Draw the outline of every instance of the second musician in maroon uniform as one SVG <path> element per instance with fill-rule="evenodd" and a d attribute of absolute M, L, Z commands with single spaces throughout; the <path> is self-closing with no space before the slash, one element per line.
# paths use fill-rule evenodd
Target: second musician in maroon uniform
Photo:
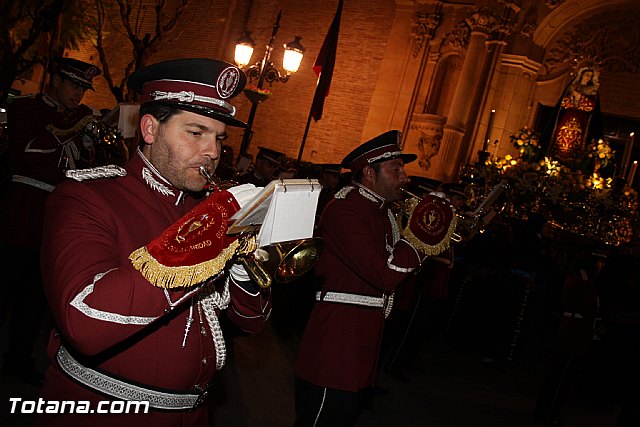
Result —
<path fill-rule="evenodd" d="M 402 198 L 401 187 L 409 182 L 403 165 L 416 159 L 415 155 L 402 153 L 400 146 L 400 131 L 389 131 L 359 146 L 342 160 L 342 167 L 353 172 L 352 184 L 339 190 L 323 211 L 316 234 L 325 241 L 325 247 L 315 267 L 315 274 L 319 284 L 316 302 L 304 333 L 295 367 L 297 377 L 296 390 L 296 426 L 345 426 L 354 425 L 358 417 L 363 390 L 374 385 L 384 323 L 391 308 L 395 288 L 421 265 L 427 254 L 434 254 L 447 247 L 453 215 L 448 202 L 438 198 L 425 199 L 416 207 L 409 223 L 416 227 L 418 218 L 431 218 L 431 224 L 419 223 L 422 233 L 415 228 L 409 233 L 400 229 L 390 208 L 391 203 Z"/>

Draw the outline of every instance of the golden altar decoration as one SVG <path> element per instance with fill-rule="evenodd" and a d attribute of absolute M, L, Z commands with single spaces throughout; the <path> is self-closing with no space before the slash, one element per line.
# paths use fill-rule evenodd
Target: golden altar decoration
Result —
<path fill-rule="evenodd" d="M 525 127 L 511 135 L 511 142 L 518 151 L 517 156 L 508 155 L 487 160 L 482 164 L 466 165 L 460 177 L 465 184 L 470 206 L 481 199 L 498 182 L 505 179 L 509 186 L 502 196 L 502 214 L 508 218 L 526 220 L 533 214 L 544 217 L 554 228 L 597 244 L 618 246 L 629 243 L 638 237 L 640 218 L 638 214 L 638 193 L 621 177 L 615 177 L 614 152 L 605 140 L 593 141 L 581 150 L 580 155 L 570 162 L 563 163 L 551 157 L 545 156 L 539 144 L 539 134 Z"/>

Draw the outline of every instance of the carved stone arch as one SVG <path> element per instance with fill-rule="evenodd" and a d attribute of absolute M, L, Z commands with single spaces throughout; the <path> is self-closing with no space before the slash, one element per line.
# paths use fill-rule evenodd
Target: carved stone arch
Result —
<path fill-rule="evenodd" d="M 544 73 L 548 75 L 557 75 L 566 70 L 566 64 L 576 58 L 589 58 L 600 64 L 600 67 L 611 72 L 629 72 L 634 73 L 640 71 L 640 31 L 637 27 L 637 22 L 640 17 L 640 3 L 621 2 L 615 7 L 590 8 L 587 12 L 580 14 L 560 31 L 556 32 L 553 38 L 544 46 L 546 50 L 543 66 Z"/>
<path fill-rule="evenodd" d="M 640 106 L 632 100 L 640 98 L 640 89 L 637 84 L 640 67 L 640 28 L 636 25 L 640 18 L 640 3 L 636 0 L 613 0 L 609 1 L 587 0 L 567 0 L 559 5 L 541 22 L 533 36 L 533 41 L 546 50 L 538 80 L 545 85 L 548 92 L 550 82 L 554 80 L 557 84 L 552 91 L 559 94 L 571 79 L 569 66 L 573 59 L 587 58 L 600 65 L 601 74 L 600 99 L 602 111 L 606 115 L 622 117 L 640 117 Z"/>
<path fill-rule="evenodd" d="M 588 17 L 596 14 L 604 9 L 617 10 L 620 6 L 625 5 L 637 6 L 637 0 L 610 0 L 606 1 L 598 0 L 568 0 L 555 7 L 553 11 L 547 15 L 539 25 L 533 35 L 533 39 L 534 43 L 545 48 L 560 34 L 566 31 L 567 28 Z"/>
<path fill-rule="evenodd" d="M 458 52 L 452 52 L 443 55 L 439 60 L 436 68 L 433 88 L 425 107 L 425 113 L 440 116 L 445 118 L 448 114 L 461 72 L 464 61 L 464 57 Z"/>

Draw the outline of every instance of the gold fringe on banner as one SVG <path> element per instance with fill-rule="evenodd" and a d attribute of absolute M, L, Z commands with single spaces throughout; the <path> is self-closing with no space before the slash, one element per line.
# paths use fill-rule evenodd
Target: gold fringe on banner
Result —
<path fill-rule="evenodd" d="M 145 246 L 138 249 L 131 253 L 129 257 L 134 268 L 139 271 L 152 285 L 163 288 L 175 288 L 190 287 L 202 282 L 217 274 L 223 270 L 226 264 L 234 255 L 240 243 L 237 239 L 226 248 L 223 249 L 217 257 L 192 266 L 177 266 L 173 267 L 164 265 L 159 262 L 150 254 Z"/>
<path fill-rule="evenodd" d="M 403 236 L 418 250 L 426 255 L 433 256 L 440 254 L 450 247 L 451 238 L 456 229 L 457 219 L 455 215 L 454 215 L 444 238 L 439 243 L 432 245 L 427 244 L 418 239 L 411 230 L 409 226 L 406 227 L 403 232 Z"/>

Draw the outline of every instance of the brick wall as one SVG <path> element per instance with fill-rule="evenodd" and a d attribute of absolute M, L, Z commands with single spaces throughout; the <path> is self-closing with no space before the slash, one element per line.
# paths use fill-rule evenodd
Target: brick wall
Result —
<path fill-rule="evenodd" d="M 312 67 L 337 8 L 338 0 L 289 0 L 285 1 L 263 0 L 230 0 L 210 2 L 195 1 L 187 20 L 181 21 L 178 31 L 179 37 L 167 43 L 166 47 L 153 56 L 152 62 L 182 57 L 216 57 L 232 62 L 235 40 L 241 36 L 245 26 L 251 31 L 256 44 L 252 63 L 262 60 L 278 11 L 282 9 L 282 16 L 271 59 L 280 69 L 283 51 L 282 45 L 300 34 L 306 51 L 300 69 L 287 83 L 274 83 L 270 88 L 274 95 L 258 107 L 253 126 L 254 135 L 249 150 L 254 156 L 259 146 L 276 149 L 295 159 L 298 155 L 317 80 Z M 344 4 L 336 64 L 330 94 L 326 101 L 322 120 L 311 123 L 302 160 L 316 162 L 338 162 L 354 147 L 359 144 L 380 65 L 393 20 L 395 5 L 394 0 L 349 0 Z M 122 77 L 122 71 L 132 56 L 130 43 L 117 30 L 112 30 L 106 42 L 110 68 L 118 85 Z M 96 85 L 97 93 L 87 93 L 85 101 L 96 108 L 112 108 L 116 103 L 104 80 L 99 78 Z M 237 118 L 247 121 L 251 105 L 242 94 L 233 101 L 238 109 Z M 86 46 L 79 52 L 71 52 L 72 56 L 98 63 L 98 55 L 91 46 Z M 230 129 L 230 145 L 238 152 L 242 138 L 242 130 Z M 152 23 L 148 21 L 145 31 L 152 31 Z M 147 16 L 154 15 L 150 9 Z"/>

